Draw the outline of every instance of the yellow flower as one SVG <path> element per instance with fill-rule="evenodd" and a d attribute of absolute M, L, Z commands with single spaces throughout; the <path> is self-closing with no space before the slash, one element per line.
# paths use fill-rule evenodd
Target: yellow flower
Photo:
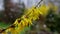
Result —
<path fill-rule="evenodd" d="M 41 7 L 39 7 L 39 9 L 43 16 L 46 16 L 48 12 L 49 8 L 49 7 L 45 5 L 41 5 Z"/>

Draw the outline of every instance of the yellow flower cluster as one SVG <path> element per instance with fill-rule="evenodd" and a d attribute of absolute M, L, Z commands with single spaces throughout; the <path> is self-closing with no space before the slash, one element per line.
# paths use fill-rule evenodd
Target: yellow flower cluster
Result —
<path fill-rule="evenodd" d="M 19 34 L 19 32 L 21 32 L 24 28 L 33 24 L 32 21 L 36 21 L 34 20 L 39 19 L 39 16 L 40 14 L 44 16 L 45 15 L 47 14 L 49 8 L 47 6 L 43 5 L 40 6 L 42 7 L 36 8 L 32 7 L 32 8 L 27 10 L 24 15 L 20 18 L 16 19 L 17 20 L 13 23 L 15 27 L 14 28 L 12 27 L 11 29 L 11 27 L 4 31 L 3 34 L 6 34 L 4 33 L 9 34 L 6 32 L 10 32 L 12 34 Z"/>

